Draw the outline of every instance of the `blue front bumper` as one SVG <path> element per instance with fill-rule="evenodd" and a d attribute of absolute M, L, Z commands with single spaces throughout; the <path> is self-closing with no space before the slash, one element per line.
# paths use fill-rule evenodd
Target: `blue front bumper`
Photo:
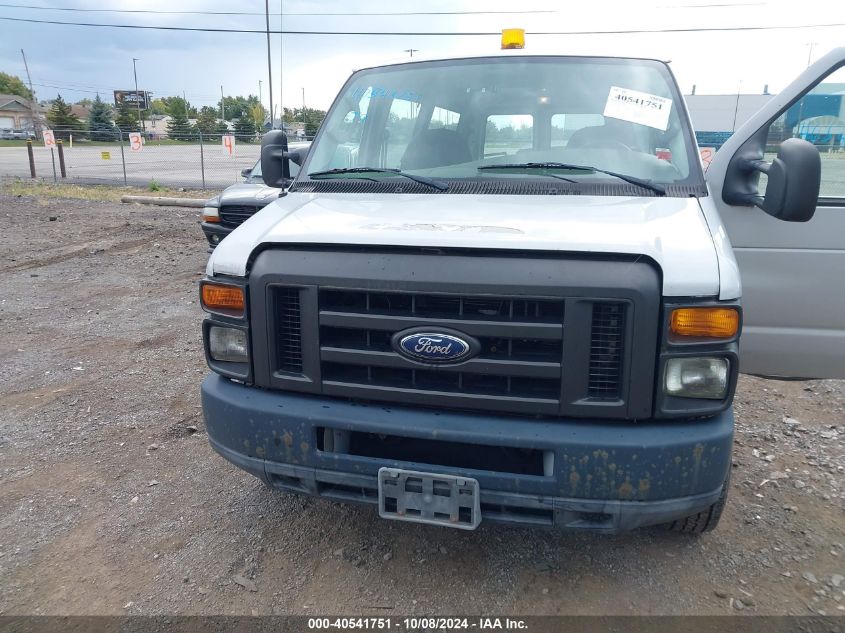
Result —
<path fill-rule="evenodd" d="M 717 501 L 731 464 L 733 416 L 730 410 L 709 419 L 629 422 L 564 418 L 543 420 L 399 406 L 353 403 L 345 400 L 247 387 L 211 373 L 202 384 L 202 403 L 211 445 L 223 457 L 277 488 L 347 501 L 377 503 L 377 471 L 383 466 L 473 477 L 481 484 L 482 519 L 613 532 L 662 523 L 702 511 Z M 418 439 L 542 451 L 545 466 L 541 476 L 436 465 L 436 458 L 424 463 L 375 458 L 319 449 L 318 428 Z"/>

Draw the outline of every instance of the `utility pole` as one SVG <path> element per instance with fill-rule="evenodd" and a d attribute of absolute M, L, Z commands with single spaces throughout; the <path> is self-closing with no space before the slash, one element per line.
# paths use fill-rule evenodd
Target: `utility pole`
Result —
<path fill-rule="evenodd" d="M 220 86 L 221 92 L 221 121 L 222 119 L 225 123 L 225 111 L 224 100 L 223 91 L 223 87 L 222 85 Z"/>
<path fill-rule="evenodd" d="M 142 134 L 145 134 L 145 128 L 143 119 L 141 111 L 141 99 L 138 90 L 137 72 L 136 67 L 136 62 L 140 60 L 137 58 L 133 58 L 133 72 L 135 84 L 136 101 L 137 105 L 138 119 L 140 125 L 142 129 Z"/>
<path fill-rule="evenodd" d="M 27 78 L 31 95 L 30 102 L 30 109 L 33 128 L 37 138 L 40 138 L 40 126 L 36 118 L 35 105 L 35 95 L 32 84 L 27 62 L 24 51 L 21 47 L 21 52 L 27 75 Z"/>
<path fill-rule="evenodd" d="M 415 49 L 411 48 L 409 49 L 404 49 L 403 53 L 404 52 L 408 52 L 410 56 L 410 58 L 414 58 L 413 57 L 414 52 L 419 52 L 419 49 Z"/>
<path fill-rule="evenodd" d="M 263 104 L 262 84 L 262 80 L 258 80 L 259 90 L 259 102 Z"/>
<path fill-rule="evenodd" d="M 269 93 L 270 111 L 273 112 L 273 100 L 272 77 L 271 50 L 270 28 L 269 13 L 269 0 L 265 0 L 266 33 L 267 47 L 268 73 L 268 85 Z M 273 121 L 271 121 L 271 129 L 274 129 Z"/>

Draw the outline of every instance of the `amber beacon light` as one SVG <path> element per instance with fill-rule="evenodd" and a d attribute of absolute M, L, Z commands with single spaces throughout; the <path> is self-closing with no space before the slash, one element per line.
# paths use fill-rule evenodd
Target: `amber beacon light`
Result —
<path fill-rule="evenodd" d="M 503 29 L 501 39 L 501 47 L 503 50 L 508 49 L 523 49 L 525 45 L 525 29 L 510 28 L 512 29 Z"/>
<path fill-rule="evenodd" d="M 670 326 L 672 333 L 678 336 L 716 338 L 731 338 L 737 334 L 739 326 L 739 313 L 735 308 L 709 307 L 698 307 L 694 308 L 682 308 L 676 309 L 672 312 Z"/>

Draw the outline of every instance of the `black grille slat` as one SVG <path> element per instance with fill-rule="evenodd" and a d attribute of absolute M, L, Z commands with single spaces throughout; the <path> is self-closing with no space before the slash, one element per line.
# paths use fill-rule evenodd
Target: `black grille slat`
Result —
<path fill-rule="evenodd" d="M 296 288 L 275 288 L 276 317 L 276 340 L 278 359 L 278 369 L 285 372 L 296 373 L 302 373 L 303 367 L 301 329 L 300 289 Z"/>
<path fill-rule="evenodd" d="M 446 295 L 355 291 L 349 290 L 322 290 L 320 297 L 321 310 L 334 312 L 408 316 L 423 318 L 459 318 L 469 320 L 509 321 L 518 322 L 527 320 L 536 323 L 562 323 L 563 302 L 555 299 L 532 299 L 473 296 L 468 297 Z"/>
<path fill-rule="evenodd" d="M 419 317 L 414 315 L 385 315 L 354 312 L 321 311 L 319 316 L 321 325 L 349 328 L 363 330 L 369 329 L 394 332 L 419 325 L 426 325 L 434 328 L 439 327 L 453 328 L 473 336 L 484 336 L 488 337 L 501 336 L 516 338 L 559 340 L 562 335 L 562 325 L 548 322 L 510 322 L 472 319 Z"/>
<path fill-rule="evenodd" d="M 437 368 L 436 374 L 474 372 L 496 375 L 519 377 L 530 377 L 559 379 L 561 372 L 560 364 L 552 362 L 518 361 L 478 357 L 457 365 L 445 365 Z M 397 353 L 378 350 L 354 349 L 325 346 L 321 346 L 321 360 L 344 364 L 363 365 L 420 370 L 412 362 L 405 359 Z"/>
<path fill-rule="evenodd" d="M 225 205 L 220 207 L 218 211 L 220 220 L 220 225 L 229 228 L 235 228 L 241 224 L 258 211 L 260 207 L 252 205 Z"/>
<path fill-rule="evenodd" d="M 625 314 L 625 303 L 600 302 L 593 304 L 591 331 L 591 337 L 588 394 L 591 398 L 617 400 L 621 394 L 622 363 L 624 346 Z"/>

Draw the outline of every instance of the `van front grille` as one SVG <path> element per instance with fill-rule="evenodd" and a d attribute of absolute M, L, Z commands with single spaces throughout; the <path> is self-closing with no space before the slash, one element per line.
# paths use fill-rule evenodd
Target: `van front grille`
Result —
<path fill-rule="evenodd" d="M 339 248 L 335 250 L 293 245 L 260 251 L 252 264 L 249 283 L 253 372 L 256 386 L 388 406 L 488 412 L 493 414 L 540 417 L 642 419 L 651 414 L 660 307 L 659 274 L 651 264 L 623 258 L 609 259 L 437 250 Z M 435 364 L 410 357 L 397 344 L 406 333 L 447 333 L 468 340 L 473 352 L 460 361 Z"/>
<path fill-rule="evenodd" d="M 398 399 L 416 398 L 420 404 L 481 408 L 490 403 L 503 410 L 555 413 L 560 401 L 564 303 L 562 299 L 502 297 L 420 293 L 399 293 L 328 289 L 319 291 L 320 348 L 321 376 L 325 393 L 391 394 Z M 391 338 L 395 333 L 416 326 L 454 330 L 477 339 L 482 344 L 479 354 L 464 363 L 432 367 L 410 361 L 392 349 Z"/>

